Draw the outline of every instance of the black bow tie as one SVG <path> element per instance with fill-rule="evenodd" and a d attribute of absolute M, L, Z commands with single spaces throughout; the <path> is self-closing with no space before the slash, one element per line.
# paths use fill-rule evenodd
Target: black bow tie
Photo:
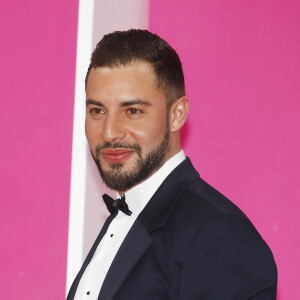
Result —
<path fill-rule="evenodd" d="M 102 197 L 106 205 L 108 210 L 111 214 L 117 211 L 118 210 L 122 211 L 125 214 L 129 216 L 133 213 L 129 210 L 127 203 L 125 201 L 125 196 L 124 194 L 119 198 L 115 200 L 108 195 L 106 194 L 105 193 Z"/>

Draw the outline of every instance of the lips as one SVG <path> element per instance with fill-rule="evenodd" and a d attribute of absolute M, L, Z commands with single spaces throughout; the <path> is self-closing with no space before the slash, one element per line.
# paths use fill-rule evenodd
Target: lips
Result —
<path fill-rule="evenodd" d="M 131 156 L 134 151 L 130 149 L 117 148 L 115 149 L 105 149 L 101 151 L 101 153 L 105 160 L 106 160 L 111 163 L 116 163 L 124 161 Z"/>

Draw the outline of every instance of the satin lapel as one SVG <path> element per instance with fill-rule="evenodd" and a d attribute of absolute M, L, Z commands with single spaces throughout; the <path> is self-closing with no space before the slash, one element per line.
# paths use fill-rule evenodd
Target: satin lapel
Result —
<path fill-rule="evenodd" d="M 188 156 L 184 161 L 173 170 L 161 185 L 140 214 L 137 219 L 146 229 L 150 233 L 155 230 L 163 227 L 167 220 L 169 215 L 176 204 L 178 200 L 190 184 L 199 178 L 199 174 L 194 168 Z"/>
<path fill-rule="evenodd" d="M 84 262 L 71 287 L 66 300 L 70 300 L 74 299 L 77 288 L 81 278 L 85 270 L 92 258 L 101 240 L 105 234 L 111 222 L 117 214 L 115 213 L 108 217 L 101 230 L 97 238 L 87 256 Z"/>
<path fill-rule="evenodd" d="M 129 273 L 152 243 L 152 239 L 149 233 L 150 233 L 156 229 L 163 227 L 172 209 L 181 195 L 190 184 L 199 178 L 199 174 L 194 168 L 188 157 L 186 160 L 173 170 L 150 200 L 133 225 L 121 246 L 110 268 L 104 281 L 97 300 L 112 300 L 121 285 L 125 280 Z"/>
<path fill-rule="evenodd" d="M 126 278 L 129 273 L 152 243 L 152 239 L 144 227 L 140 222 L 136 221 L 133 225 L 126 237 L 113 261 L 109 270 L 106 276 L 99 294 L 98 299 L 102 299 L 109 300 L 113 298 L 119 288 Z"/>

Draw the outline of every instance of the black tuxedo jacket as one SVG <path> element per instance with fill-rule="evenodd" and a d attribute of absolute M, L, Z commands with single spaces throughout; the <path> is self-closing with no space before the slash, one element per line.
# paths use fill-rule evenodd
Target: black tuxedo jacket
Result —
<path fill-rule="evenodd" d="M 184 300 L 197 299 L 209 300 L 276 299 L 277 273 L 276 266 L 271 251 L 249 220 L 235 205 L 201 179 L 187 157 L 165 180 L 143 210 L 130 230 L 113 261 L 102 286 L 98 299 L 104 300 L 117 299 L 147 300 L 180 299 Z M 107 220 L 88 255 L 69 292 L 67 300 L 73 299 L 81 277 L 114 216 L 112 214 Z"/>

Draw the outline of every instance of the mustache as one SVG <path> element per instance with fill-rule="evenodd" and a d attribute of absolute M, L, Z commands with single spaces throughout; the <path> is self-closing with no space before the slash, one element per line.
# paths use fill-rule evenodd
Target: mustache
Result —
<path fill-rule="evenodd" d="M 141 148 L 137 143 L 133 144 L 125 144 L 118 142 L 114 143 L 106 142 L 105 143 L 97 145 L 95 149 L 95 155 L 98 159 L 98 156 L 100 151 L 108 148 L 112 149 L 117 148 L 132 149 L 136 151 L 138 156 L 141 158 L 142 158 L 141 153 Z"/>

